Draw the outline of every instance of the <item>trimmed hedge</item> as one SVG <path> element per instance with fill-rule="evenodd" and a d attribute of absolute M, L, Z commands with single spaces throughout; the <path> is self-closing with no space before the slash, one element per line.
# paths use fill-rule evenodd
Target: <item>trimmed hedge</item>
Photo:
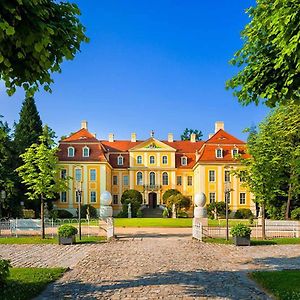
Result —
<path fill-rule="evenodd" d="M 58 235 L 61 237 L 70 237 L 77 234 L 78 232 L 77 228 L 74 227 L 74 226 L 67 224 L 65 224 L 61 226 L 58 229 Z"/>
<path fill-rule="evenodd" d="M 237 219 L 249 219 L 254 217 L 254 216 L 251 210 L 246 208 L 240 208 L 242 209 L 238 209 L 235 213 L 234 217 Z"/>

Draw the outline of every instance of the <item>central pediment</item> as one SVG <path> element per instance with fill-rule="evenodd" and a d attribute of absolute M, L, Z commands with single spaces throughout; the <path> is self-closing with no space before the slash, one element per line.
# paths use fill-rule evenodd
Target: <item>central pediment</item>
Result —
<path fill-rule="evenodd" d="M 170 151 L 174 152 L 177 150 L 168 145 L 152 137 L 147 140 L 141 143 L 130 149 L 128 150 L 131 151 Z"/>

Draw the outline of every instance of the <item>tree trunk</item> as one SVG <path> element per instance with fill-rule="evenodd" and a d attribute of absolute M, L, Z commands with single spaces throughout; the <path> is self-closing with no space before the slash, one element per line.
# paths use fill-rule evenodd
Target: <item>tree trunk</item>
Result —
<path fill-rule="evenodd" d="M 44 239 L 45 239 L 45 230 L 44 215 L 44 199 L 42 195 L 41 197 L 41 238 Z"/>
<path fill-rule="evenodd" d="M 287 204 L 285 216 L 285 219 L 288 220 L 289 218 L 290 208 L 291 204 L 292 192 L 292 185 L 293 184 L 289 183 L 288 193 Z"/>
<path fill-rule="evenodd" d="M 261 208 L 262 212 L 261 210 L 262 222 L 262 239 L 266 239 L 265 223 L 265 205 L 266 204 L 262 203 Z"/>

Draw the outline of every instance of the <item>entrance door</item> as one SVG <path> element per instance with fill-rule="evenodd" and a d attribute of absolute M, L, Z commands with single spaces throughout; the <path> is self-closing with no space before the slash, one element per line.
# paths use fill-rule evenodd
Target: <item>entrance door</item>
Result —
<path fill-rule="evenodd" d="M 153 192 L 152 192 L 150 193 L 149 194 L 149 208 L 156 208 L 157 204 L 157 194 Z"/>

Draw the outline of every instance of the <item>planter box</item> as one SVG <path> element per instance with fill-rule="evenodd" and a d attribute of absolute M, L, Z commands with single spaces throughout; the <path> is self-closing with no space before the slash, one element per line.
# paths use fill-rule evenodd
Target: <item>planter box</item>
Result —
<path fill-rule="evenodd" d="M 68 237 L 63 237 L 59 236 L 59 244 L 62 245 L 70 245 L 75 244 L 76 239 L 75 238 L 75 234 L 74 236 Z"/>
<path fill-rule="evenodd" d="M 234 236 L 233 239 L 235 245 L 238 246 L 250 246 L 250 236 L 248 237 L 244 237 Z"/>

